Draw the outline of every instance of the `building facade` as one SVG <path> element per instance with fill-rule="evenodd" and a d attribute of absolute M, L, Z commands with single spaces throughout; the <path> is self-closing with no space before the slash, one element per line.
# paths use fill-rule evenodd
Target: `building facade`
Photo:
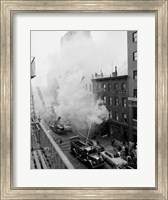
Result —
<path fill-rule="evenodd" d="M 35 57 L 31 57 L 31 61 L 30 65 L 31 69 L 31 79 L 32 79 L 37 76 L 36 75 L 35 60 Z"/>
<path fill-rule="evenodd" d="M 99 99 L 103 100 L 105 105 L 109 112 L 108 128 L 108 134 L 118 140 L 122 142 L 123 141 L 137 142 L 137 84 L 137 31 L 127 31 L 128 53 L 128 75 L 118 76 L 117 73 L 117 69 L 108 77 L 103 77 L 103 73 L 97 74 L 97 72 L 92 80 L 93 86 L 93 93 L 95 96 L 95 100 Z"/>
<path fill-rule="evenodd" d="M 32 88 L 32 84 L 31 86 L 31 100 L 30 98 L 31 102 L 30 100 L 31 104 L 31 108 L 30 106 L 31 110 L 31 122 L 33 119 L 34 121 L 36 116 L 35 113 L 34 102 L 34 98 Z M 31 79 L 35 78 L 36 76 L 35 60 L 35 57 L 32 57 L 31 59 L 30 66 L 31 70 L 30 68 L 31 75 Z"/>
<path fill-rule="evenodd" d="M 137 142 L 137 31 L 129 31 L 127 32 L 128 50 L 128 84 L 129 88 L 128 97 L 129 118 L 129 135 L 130 141 L 135 142 Z"/>
<path fill-rule="evenodd" d="M 108 129 L 108 134 L 110 137 L 114 137 L 116 140 L 121 141 L 128 141 L 128 135 L 129 131 L 128 126 L 128 96 L 128 76 L 126 75 L 121 76 L 117 76 L 117 71 L 116 71 L 109 77 L 103 77 L 102 73 L 101 75 L 95 74 L 95 79 L 92 79 L 93 87 L 93 93 L 95 96 L 95 100 L 102 99 L 107 108 L 109 112 Z"/>

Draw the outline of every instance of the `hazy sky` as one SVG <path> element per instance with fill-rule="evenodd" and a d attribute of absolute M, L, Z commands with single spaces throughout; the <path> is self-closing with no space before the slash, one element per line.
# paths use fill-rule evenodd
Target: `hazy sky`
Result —
<path fill-rule="evenodd" d="M 85 66 L 88 62 L 88 69 L 86 66 L 85 71 L 89 69 L 89 73 L 93 73 L 97 72 L 99 73 L 101 69 L 106 74 L 110 74 L 113 70 L 115 65 L 117 66 L 119 75 L 127 74 L 127 31 L 91 31 L 92 42 L 86 45 L 79 42 L 79 46 L 75 46 L 76 56 L 76 59 L 72 51 L 72 57 L 70 51 L 67 60 L 68 64 L 70 57 L 77 60 L 82 58 L 80 56 L 84 54 L 83 60 L 84 59 L 88 61 L 86 63 L 84 60 Z M 33 81 L 34 83 L 42 85 L 46 85 L 46 76 L 49 71 L 54 68 L 57 76 L 57 72 L 64 73 L 58 69 L 61 68 L 60 59 L 65 59 L 61 57 L 61 48 L 60 39 L 68 31 L 31 31 L 31 56 L 35 56 L 36 68 L 36 73 L 37 77 Z M 83 44 L 84 48 L 81 48 Z"/>

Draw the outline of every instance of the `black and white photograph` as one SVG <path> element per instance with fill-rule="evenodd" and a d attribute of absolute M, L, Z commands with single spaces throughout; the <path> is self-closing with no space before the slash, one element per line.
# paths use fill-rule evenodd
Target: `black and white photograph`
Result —
<path fill-rule="evenodd" d="M 30 115 L 31 131 L 30 136 L 31 140 L 30 165 L 30 169 L 104 169 L 123 170 L 121 169 L 133 170 L 138 169 L 137 162 L 138 141 L 137 140 L 137 84 L 138 80 L 137 71 L 137 56 L 138 30 L 132 30 L 59 30 L 31 30 L 30 33 L 30 91 Z"/>

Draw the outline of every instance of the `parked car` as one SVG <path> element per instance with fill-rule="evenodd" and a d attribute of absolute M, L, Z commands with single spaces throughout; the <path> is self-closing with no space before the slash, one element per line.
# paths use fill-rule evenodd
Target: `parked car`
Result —
<path fill-rule="evenodd" d="M 115 156 L 111 153 L 107 151 L 104 151 L 100 153 L 104 158 L 108 164 L 109 163 L 113 168 L 119 169 L 124 168 L 127 164 L 127 162 L 123 159 L 120 157 L 113 157 Z"/>

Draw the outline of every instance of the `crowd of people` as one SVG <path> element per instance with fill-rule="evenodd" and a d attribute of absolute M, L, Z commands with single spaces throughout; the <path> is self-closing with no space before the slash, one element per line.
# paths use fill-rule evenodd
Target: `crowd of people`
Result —
<path fill-rule="evenodd" d="M 137 145 L 138 144 L 134 143 L 131 145 L 127 142 L 124 141 L 122 145 L 116 145 L 115 140 L 116 139 L 112 139 L 111 141 L 112 149 L 113 147 L 114 157 L 120 157 L 127 161 L 128 165 L 129 166 L 133 168 L 137 168 Z"/>

